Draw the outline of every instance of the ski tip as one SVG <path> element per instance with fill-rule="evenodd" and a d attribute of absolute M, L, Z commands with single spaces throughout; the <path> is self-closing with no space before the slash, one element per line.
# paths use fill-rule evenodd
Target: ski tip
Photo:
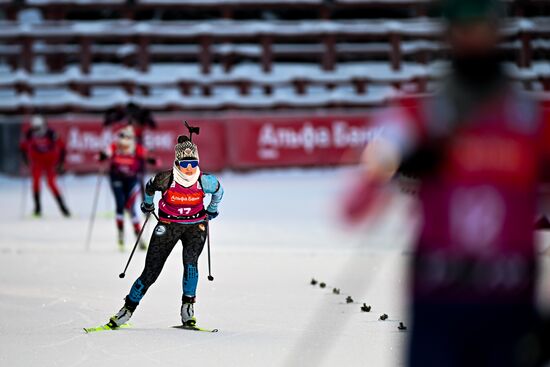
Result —
<path fill-rule="evenodd" d="M 123 329 L 132 327 L 132 324 L 128 323 L 126 323 L 118 327 L 112 327 L 108 324 L 102 325 L 96 327 L 84 328 L 83 329 L 87 334 L 100 331 L 113 330 Z"/>
<path fill-rule="evenodd" d="M 170 326 L 173 328 L 187 330 L 205 332 L 216 333 L 220 330 L 216 329 L 208 329 L 195 326 L 177 325 L 173 325 L 175 326 Z"/>
<path fill-rule="evenodd" d="M 83 329 L 87 335 L 88 334 L 102 330 L 106 330 L 104 326 L 101 326 L 97 327 L 83 328 Z"/>
<path fill-rule="evenodd" d="M 100 331 L 107 330 L 109 328 L 103 325 L 104 326 L 93 327 L 87 328 L 83 328 L 83 329 L 87 335 L 88 334 Z"/>

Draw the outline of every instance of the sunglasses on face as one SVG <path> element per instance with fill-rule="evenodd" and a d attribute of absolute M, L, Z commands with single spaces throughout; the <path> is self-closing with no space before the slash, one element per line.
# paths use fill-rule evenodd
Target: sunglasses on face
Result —
<path fill-rule="evenodd" d="M 192 168 L 196 168 L 199 164 L 199 161 L 197 160 L 185 160 L 177 161 L 176 159 L 176 164 L 183 168 L 187 168 L 190 164 Z"/>

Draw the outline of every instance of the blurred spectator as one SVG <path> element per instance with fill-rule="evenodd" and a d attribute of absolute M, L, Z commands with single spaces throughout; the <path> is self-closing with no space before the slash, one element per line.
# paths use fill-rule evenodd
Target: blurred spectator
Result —
<path fill-rule="evenodd" d="M 32 117 L 30 129 L 26 133 L 20 145 L 20 149 L 24 163 L 29 166 L 30 171 L 32 175 L 34 203 L 34 216 L 41 216 L 40 179 L 44 173 L 46 176 L 47 182 L 64 216 L 69 217 L 70 213 L 66 206 L 56 183 L 56 174 L 64 171 L 64 163 L 66 152 L 64 143 L 51 128 L 47 127 L 45 119 L 41 116 L 37 115 Z"/>
<path fill-rule="evenodd" d="M 542 354 L 549 345 L 542 345 L 535 332 L 540 325 L 534 303 L 537 266 L 533 229 L 538 189 L 545 171 L 550 168 L 550 119 L 536 103 L 514 89 L 505 76 L 498 51 L 500 4 L 497 0 L 446 0 L 441 3 L 447 24 L 446 36 L 451 50 L 451 69 L 437 94 L 426 98 L 407 97 L 396 107 L 380 115 L 382 134 L 368 144 L 363 156 L 364 170 L 361 181 L 346 205 L 347 219 L 354 221 L 376 214 L 387 196 L 384 186 L 397 171 L 420 178 L 419 201 L 423 222 L 411 263 L 411 309 L 412 329 L 406 365 L 415 367 L 468 366 L 541 366 Z"/>
<path fill-rule="evenodd" d="M 107 111 L 104 118 L 104 126 L 111 126 L 119 124 L 123 126 L 128 125 L 133 126 L 138 143 L 143 144 L 143 131 L 147 128 L 156 128 L 156 123 L 150 111 L 141 107 L 134 103 L 130 102 L 124 108 L 112 108 Z"/>

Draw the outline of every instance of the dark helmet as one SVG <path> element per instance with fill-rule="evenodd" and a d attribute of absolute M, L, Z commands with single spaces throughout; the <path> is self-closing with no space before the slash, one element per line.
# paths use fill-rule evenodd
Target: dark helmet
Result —
<path fill-rule="evenodd" d="M 476 21 L 497 21 L 504 13 L 504 7 L 502 1 L 498 0 L 441 0 L 441 9 L 444 20 L 445 19 L 450 23 L 466 23 Z"/>

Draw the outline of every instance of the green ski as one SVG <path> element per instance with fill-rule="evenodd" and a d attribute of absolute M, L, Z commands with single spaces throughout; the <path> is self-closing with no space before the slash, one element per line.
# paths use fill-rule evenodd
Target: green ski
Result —
<path fill-rule="evenodd" d="M 214 333 L 220 331 L 217 329 L 210 329 L 202 328 L 197 326 L 179 325 L 175 325 L 177 326 L 172 326 L 172 328 L 195 331 L 206 332 Z"/>
<path fill-rule="evenodd" d="M 87 328 L 83 328 L 86 333 L 90 333 L 102 331 L 111 330 L 115 330 L 119 329 L 130 328 L 132 324 L 126 323 L 118 327 L 113 327 L 108 324 L 103 325 L 95 327 Z"/>

